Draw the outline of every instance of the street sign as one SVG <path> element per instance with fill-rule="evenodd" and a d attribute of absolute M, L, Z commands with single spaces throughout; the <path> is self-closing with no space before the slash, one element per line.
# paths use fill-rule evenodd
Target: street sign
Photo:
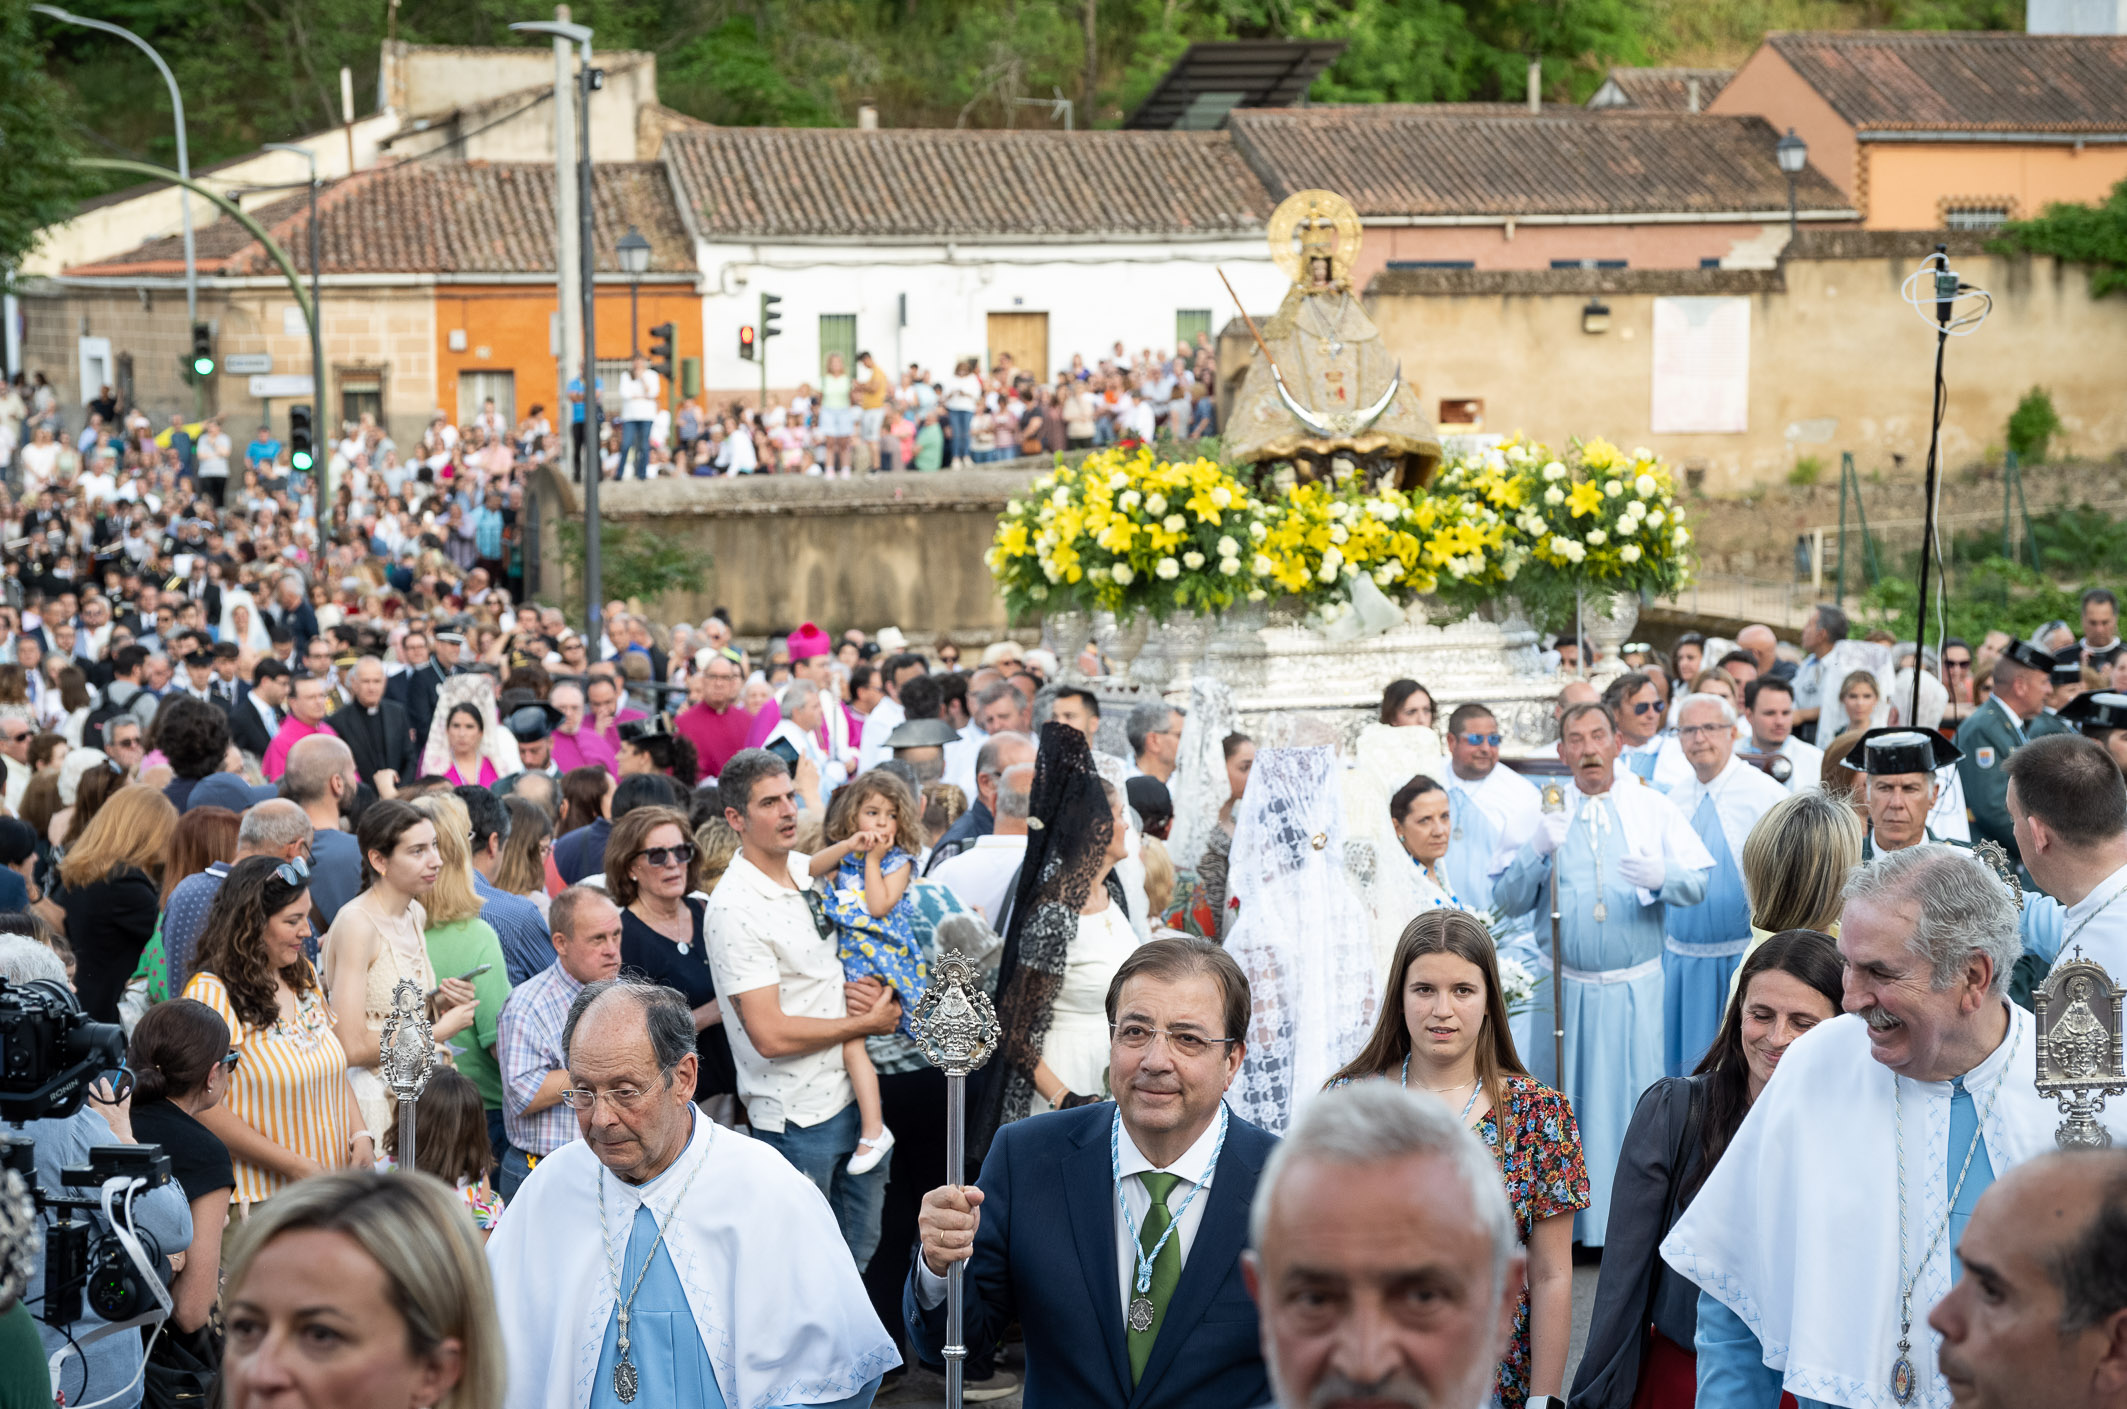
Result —
<path fill-rule="evenodd" d="M 249 395 L 261 399 L 280 399 L 292 397 L 308 397 L 314 395 L 313 377 L 309 374 L 251 375 L 248 384 Z"/>
<path fill-rule="evenodd" d="M 232 375 L 252 375 L 272 373 L 272 355 L 262 354 L 232 354 L 223 358 L 222 365 L 223 371 Z"/>

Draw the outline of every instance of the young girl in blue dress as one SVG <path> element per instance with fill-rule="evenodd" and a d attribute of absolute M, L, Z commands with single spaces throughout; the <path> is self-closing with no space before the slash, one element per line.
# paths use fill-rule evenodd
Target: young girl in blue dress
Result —
<path fill-rule="evenodd" d="M 824 833 L 828 845 L 811 857 L 810 870 L 815 879 L 832 875 L 824 899 L 826 911 L 839 932 L 841 958 L 849 981 L 876 978 L 896 993 L 903 1011 L 901 1033 L 910 1036 L 906 1019 L 926 989 L 927 967 L 913 933 L 913 905 L 907 893 L 924 837 L 916 801 L 903 781 L 889 772 L 866 772 L 836 793 L 828 808 Z M 892 1133 L 884 1127 L 877 1074 L 861 1037 L 844 1043 L 843 1054 L 862 1120 L 862 1138 L 846 1167 L 858 1175 L 874 1168 L 894 1144 Z"/>

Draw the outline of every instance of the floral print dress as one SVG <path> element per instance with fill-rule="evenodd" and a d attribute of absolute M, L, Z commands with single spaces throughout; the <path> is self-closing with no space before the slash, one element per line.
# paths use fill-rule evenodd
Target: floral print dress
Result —
<path fill-rule="evenodd" d="M 927 966 L 914 935 L 913 883 L 885 916 L 872 916 L 865 900 L 865 856 L 853 851 L 843 856 L 824 900 L 825 911 L 840 935 L 840 956 L 849 980 L 876 977 L 897 994 L 904 1012 L 900 1032 L 913 1038 L 907 1021 L 927 986 Z M 888 875 L 912 864 L 913 858 L 898 846 L 890 848 L 880 860 L 881 875 Z"/>
<path fill-rule="evenodd" d="M 1519 1240 L 1526 1246 L 1538 1221 L 1586 1208 L 1590 1202 L 1589 1184 L 1577 1124 L 1567 1101 L 1557 1092 L 1526 1076 L 1507 1076 L 1503 1112 L 1495 1106 L 1474 1128 L 1500 1165 Z M 1522 1409 L 1530 1393 L 1531 1354 L 1529 1293 L 1525 1284 L 1519 1298 L 1514 1328 L 1496 1383 L 1496 1402 L 1504 1409 Z"/>

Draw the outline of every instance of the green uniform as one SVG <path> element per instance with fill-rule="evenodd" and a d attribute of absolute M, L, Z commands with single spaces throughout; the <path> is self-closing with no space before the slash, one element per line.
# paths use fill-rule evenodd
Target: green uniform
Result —
<path fill-rule="evenodd" d="M 1959 726 L 1954 740 L 1963 756 L 1958 766 L 1971 822 L 1973 841 L 1994 840 L 2003 846 L 2013 862 L 2021 862 L 2006 804 L 2007 758 L 2029 738 L 2023 725 L 1997 697 L 1992 697 Z"/>
<path fill-rule="evenodd" d="M 2027 729 L 2027 738 L 2033 739 L 2054 734 L 2067 734 L 2076 732 L 2069 723 L 2055 713 L 2043 710 L 2036 718 L 2031 721 Z"/>

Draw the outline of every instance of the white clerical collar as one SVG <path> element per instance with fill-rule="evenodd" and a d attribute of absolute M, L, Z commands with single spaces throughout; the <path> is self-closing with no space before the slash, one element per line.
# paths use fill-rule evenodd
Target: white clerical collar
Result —
<path fill-rule="evenodd" d="M 2063 920 L 2065 932 L 2072 933 L 2080 923 L 2104 906 L 2113 902 L 2127 886 L 2127 866 L 2123 866 L 2097 885 L 2079 901 L 2065 910 Z M 2127 906 L 2127 899 L 2119 903 Z"/>
<path fill-rule="evenodd" d="M 1220 1122 L 1215 1115 L 1197 1139 L 1184 1153 L 1164 1169 L 1192 1185 L 1208 1185 L 1212 1180 L 1213 1156 L 1220 1132 Z M 1119 1176 L 1124 1177 L 1162 1169 L 1138 1149 L 1125 1123 L 1119 1145 Z"/>

